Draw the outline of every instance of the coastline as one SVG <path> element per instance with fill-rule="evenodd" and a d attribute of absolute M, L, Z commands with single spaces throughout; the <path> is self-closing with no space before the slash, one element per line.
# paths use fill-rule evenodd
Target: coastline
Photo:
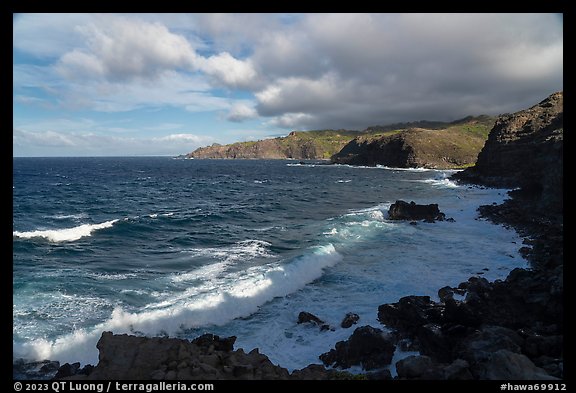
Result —
<path fill-rule="evenodd" d="M 157 337 L 152 339 L 104 332 L 97 346 L 100 351 L 99 365 L 79 370 L 80 363 L 60 367 L 56 376 L 60 378 L 89 379 L 134 378 L 140 379 L 315 379 L 393 379 L 388 367 L 396 367 L 397 379 L 442 380 L 550 380 L 564 378 L 563 275 L 563 152 L 562 95 L 559 91 L 530 109 L 499 117 L 475 166 L 453 175 L 452 180 L 491 187 L 518 187 L 507 193 L 511 198 L 501 204 L 483 205 L 476 209 L 482 218 L 515 230 L 524 240 L 519 252 L 531 265 L 527 268 L 515 268 L 502 280 L 489 281 L 483 277 L 474 276 L 454 287 L 446 286 L 438 289 L 438 302 L 428 296 L 404 296 L 394 303 L 381 304 L 378 308 L 378 322 L 391 330 L 386 332 L 374 326 L 359 326 L 347 340 L 336 342 L 333 349 L 319 356 L 325 366 L 361 366 L 367 373 L 358 375 L 331 370 L 319 365 L 311 365 L 291 373 L 255 350 L 246 355 L 242 349 L 232 350 L 236 337 L 222 338 L 209 334 L 192 341 Z M 392 356 L 397 348 L 415 353 L 395 362 Z M 324 329 L 323 322 L 313 314 L 307 319 Z M 435 208 L 434 218 L 441 219 L 437 204 Z M 54 363 L 42 365 L 54 371 Z"/>
<path fill-rule="evenodd" d="M 482 216 L 497 224 L 512 226 L 525 239 L 524 243 L 531 244 L 533 248 L 522 248 L 523 256 L 530 261 L 534 269 L 534 275 L 528 279 L 534 281 L 541 280 L 543 276 L 550 277 L 542 270 L 538 270 L 538 266 L 544 266 L 542 255 L 550 252 L 549 248 L 545 247 L 549 234 L 555 233 L 554 242 L 561 242 L 562 238 L 558 238 L 557 232 L 552 232 L 549 227 L 545 230 L 538 231 L 539 225 L 524 225 L 517 220 L 510 219 L 510 217 L 525 217 L 529 223 L 535 224 L 535 218 L 528 218 L 525 210 L 520 211 L 516 209 L 522 209 L 525 205 L 521 203 L 512 204 L 508 199 L 504 204 L 480 206 L 478 209 Z M 296 370 L 291 374 L 279 365 L 273 365 L 265 355 L 260 354 L 256 351 L 255 353 L 246 354 L 242 364 L 237 364 L 233 367 L 252 362 L 256 358 L 268 365 L 265 373 L 257 372 L 249 375 L 236 371 L 237 377 L 234 373 L 230 374 L 218 373 L 206 374 L 207 379 L 236 379 L 239 374 L 242 379 L 371 379 L 392 379 L 391 373 L 380 370 L 376 372 L 367 372 L 363 374 L 350 374 L 344 370 L 340 371 L 316 365 L 311 365 L 301 370 Z M 60 367 L 58 378 L 89 379 L 111 378 L 109 372 L 114 372 L 116 377 L 122 373 L 122 364 L 108 364 L 99 373 L 86 375 L 95 369 L 89 365 L 80 370 L 79 364 L 72 365 L 66 364 Z M 428 355 L 419 356 L 415 359 L 431 359 L 431 362 L 426 362 L 428 368 L 423 375 L 417 375 L 412 371 L 407 374 L 402 368 L 398 374 L 401 379 L 446 379 L 446 369 L 454 368 L 453 362 L 448 364 L 442 363 L 438 364 L 435 360 L 434 354 L 427 351 Z M 111 340 L 111 334 L 105 334 L 107 339 L 98 344 L 102 359 L 102 354 L 106 347 L 115 353 L 120 347 L 122 352 L 128 351 L 127 347 L 134 345 L 135 336 L 115 336 Z M 408 350 L 419 350 L 422 354 L 422 348 L 418 348 L 418 343 L 414 344 L 414 339 L 400 329 L 396 329 L 395 345 L 402 346 Z M 156 342 L 159 346 L 153 351 L 157 353 L 168 352 L 163 349 L 170 340 L 182 341 L 181 345 L 186 340 L 153 338 L 145 339 L 139 336 L 138 340 L 149 340 L 149 342 Z M 166 369 L 163 374 L 157 371 L 154 378 L 168 379 L 177 378 L 178 374 L 168 374 L 170 361 L 165 359 L 160 362 L 166 364 Z M 42 363 L 46 372 L 46 377 L 50 378 L 54 376 L 58 369 L 53 361 L 51 363 Z M 233 354 L 243 350 L 233 351 L 231 349 L 221 352 L 216 351 L 221 358 L 243 358 Z M 555 374 L 561 376 L 562 368 L 561 361 L 554 360 L 547 368 L 551 371 L 555 367 Z M 470 372 L 463 372 L 460 367 L 456 376 L 458 378 L 467 379 L 471 377 Z M 513 284 L 508 283 L 512 271 L 503 283 L 504 291 Z M 207 346 L 208 355 L 212 355 L 215 351 Z M 445 303 L 432 304 L 436 307 L 445 307 Z M 138 379 L 149 379 L 141 374 Z M 409 361 L 415 362 L 414 357 L 410 357 Z M 556 255 L 561 262 L 562 255 Z M 561 252 L 561 248 L 551 248 Z M 203 376 L 193 375 L 195 379 Z M 133 366 L 124 370 L 126 372 Z M 512 272 L 520 270 L 525 269 L 516 269 Z M 392 363 L 389 367 L 395 367 Z M 478 278 L 474 277 L 468 281 Z M 401 364 L 406 363 L 405 359 Z M 377 328 L 382 326 L 372 326 Z M 177 364 L 176 369 L 171 371 L 177 371 Z"/>

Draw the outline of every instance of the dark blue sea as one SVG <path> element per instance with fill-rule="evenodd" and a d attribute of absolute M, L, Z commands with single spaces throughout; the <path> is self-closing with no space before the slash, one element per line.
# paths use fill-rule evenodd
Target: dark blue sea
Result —
<path fill-rule="evenodd" d="M 512 268 L 527 265 L 517 252 L 522 242 L 515 232 L 478 218 L 476 207 L 506 199 L 506 190 L 459 186 L 447 179 L 454 171 L 340 166 L 277 160 L 188 160 L 165 157 L 126 158 L 13 158 L 13 358 L 97 364 L 96 343 L 103 331 L 192 338 L 205 332 L 239 336 L 235 347 L 250 350 L 257 347 L 274 362 L 293 370 L 319 361 L 317 357 L 353 332 L 339 326 L 347 311 L 360 314 L 359 325 L 380 326 L 376 318 L 378 305 L 411 294 L 436 296 L 438 288 L 457 284 L 476 274 L 491 279 L 504 278 Z M 398 199 L 435 204 L 456 222 L 410 223 L 387 220 L 388 207 Z M 335 328 L 321 333 L 317 327 L 296 324 L 299 311 L 310 311 Z M 396 357 L 406 356 L 397 350 Z"/>

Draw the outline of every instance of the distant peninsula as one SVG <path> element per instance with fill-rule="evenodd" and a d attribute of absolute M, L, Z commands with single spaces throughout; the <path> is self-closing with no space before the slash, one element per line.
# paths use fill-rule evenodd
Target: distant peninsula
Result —
<path fill-rule="evenodd" d="M 334 163 L 371 166 L 380 165 L 399 167 L 422 167 L 443 169 L 467 167 L 473 165 L 488 136 L 490 130 L 494 124 L 496 118 L 483 115 L 475 117 L 471 116 L 452 122 L 420 121 L 369 127 L 363 131 L 345 130 L 334 130 L 292 131 L 287 136 L 255 141 L 241 142 L 225 145 L 215 144 L 197 149 L 183 158 L 214 159 L 286 159 L 309 160 L 329 160 Z"/>

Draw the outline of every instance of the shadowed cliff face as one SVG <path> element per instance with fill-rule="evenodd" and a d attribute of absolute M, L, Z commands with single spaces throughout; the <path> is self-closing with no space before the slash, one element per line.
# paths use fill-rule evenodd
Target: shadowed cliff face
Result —
<path fill-rule="evenodd" d="M 537 200 L 536 207 L 557 213 L 563 211 L 563 92 L 557 92 L 531 108 L 514 113 L 500 116 L 491 131 L 485 145 L 479 154 L 476 166 L 454 176 L 458 179 L 492 186 L 513 187 L 521 187 L 524 198 Z"/>
<path fill-rule="evenodd" d="M 368 127 L 365 131 L 335 130 L 293 131 L 287 136 L 255 141 L 241 142 L 225 145 L 216 144 L 198 149 L 186 155 L 187 158 L 214 159 L 331 159 L 334 163 L 369 166 L 382 165 L 398 167 L 421 167 L 446 169 L 472 165 L 484 143 L 495 119 L 489 116 L 483 115 L 475 117 L 470 116 L 450 123 L 423 121 Z"/>
<path fill-rule="evenodd" d="M 343 164 L 375 166 L 380 165 L 395 167 L 415 167 L 438 168 L 444 169 L 449 168 L 455 168 L 473 164 L 485 140 L 483 137 L 458 130 L 434 130 L 414 128 L 403 130 L 396 134 L 374 138 L 359 137 L 353 140 L 331 159 L 335 162 Z"/>

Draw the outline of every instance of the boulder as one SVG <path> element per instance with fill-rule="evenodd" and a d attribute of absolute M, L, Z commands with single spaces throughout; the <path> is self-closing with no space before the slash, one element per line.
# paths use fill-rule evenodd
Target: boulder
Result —
<path fill-rule="evenodd" d="M 411 335 L 415 334 L 419 327 L 429 323 L 436 323 L 441 321 L 442 317 L 443 307 L 432 301 L 429 296 L 412 296 L 403 297 L 396 303 L 380 305 L 378 309 L 378 320 L 386 326 L 398 329 Z"/>
<path fill-rule="evenodd" d="M 448 362 L 452 360 L 452 350 L 454 343 L 451 339 L 444 334 L 440 325 L 432 323 L 420 327 L 418 330 L 417 337 L 420 343 L 420 352 L 425 355 L 427 355 L 440 362 Z"/>
<path fill-rule="evenodd" d="M 199 380 L 212 379 L 289 379 L 289 371 L 275 365 L 264 355 L 259 353 L 256 349 L 247 354 L 242 349 L 236 350 L 231 349 L 236 337 L 221 338 L 211 334 L 206 334 L 191 341 L 182 339 L 159 337 L 139 337 L 128 335 L 115 335 L 110 332 L 104 332 L 97 345 L 100 352 L 98 364 L 89 375 L 83 375 L 79 372 L 72 376 L 78 379 L 103 380 L 143 380 L 152 379 L 156 380 L 193 379 Z M 79 368 L 70 364 L 68 368 Z"/>
<path fill-rule="evenodd" d="M 71 364 L 70 363 L 66 363 L 60 367 L 54 377 L 54 379 L 58 379 L 72 376 L 77 374 L 80 369 L 80 364 L 81 363 L 78 362 Z"/>
<path fill-rule="evenodd" d="M 486 360 L 495 352 L 499 350 L 506 350 L 515 353 L 521 353 L 523 342 L 524 340 L 513 330 L 500 326 L 482 326 L 480 330 L 470 335 L 460 342 L 457 350 L 460 358 L 467 360 L 471 365 Z"/>
<path fill-rule="evenodd" d="M 313 314 L 308 312 L 303 311 L 299 313 L 297 322 L 298 324 L 307 323 L 313 323 L 319 325 L 317 326 L 321 326 L 325 324 L 322 320 Z"/>
<path fill-rule="evenodd" d="M 434 364 L 431 358 L 427 356 L 409 356 L 405 358 L 400 360 L 396 364 L 396 368 L 398 377 L 406 379 L 412 379 L 420 377 L 424 375 L 432 369 Z"/>
<path fill-rule="evenodd" d="M 347 313 L 343 320 L 342 319 L 341 326 L 343 328 L 349 328 L 354 324 L 356 324 L 360 317 L 357 314 L 353 313 Z"/>
<path fill-rule="evenodd" d="M 213 350 L 220 351 L 226 351 L 224 352 L 232 351 L 235 342 L 237 338 L 234 336 L 224 338 L 220 338 L 219 336 L 207 333 L 191 341 L 193 343 L 200 347 L 208 348 L 212 346 Z"/>
<path fill-rule="evenodd" d="M 28 362 L 21 358 L 13 361 L 13 379 L 34 379 L 43 380 L 52 378 L 56 373 L 60 366 L 59 362 L 48 360 Z"/>
<path fill-rule="evenodd" d="M 477 379 L 500 380 L 556 380 L 557 378 L 550 375 L 543 369 L 536 366 L 529 358 L 522 354 L 512 352 L 504 348 L 493 353 L 485 360 L 477 364 L 472 366 L 472 372 Z"/>
<path fill-rule="evenodd" d="M 462 359 L 457 359 L 443 369 L 444 375 L 444 379 L 449 380 L 469 380 L 474 379 L 469 369 L 469 363 Z"/>
<path fill-rule="evenodd" d="M 389 211 L 389 219 L 394 220 L 423 220 L 431 222 L 437 220 L 441 221 L 445 219 L 445 214 L 440 211 L 437 204 L 430 204 L 426 205 L 416 204 L 413 200 L 409 203 L 398 199 L 395 203 L 390 206 Z"/>
<path fill-rule="evenodd" d="M 348 340 L 336 343 L 335 348 L 319 356 L 324 365 L 344 368 L 348 368 L 354 365 L 361 365 L 364 370 L 373 370 L 390 364 L 395 350 L 395 342 L 392 336 L 383 332 L 382 330 L 368 326 L 363 326 L 356 329 Z"/>

